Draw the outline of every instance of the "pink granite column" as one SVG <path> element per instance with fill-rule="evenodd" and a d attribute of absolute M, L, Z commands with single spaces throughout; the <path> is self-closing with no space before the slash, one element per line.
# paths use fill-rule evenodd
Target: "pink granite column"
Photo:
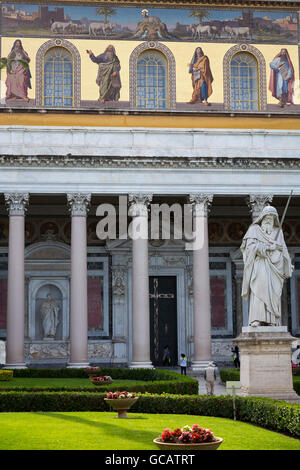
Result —
<path fill-rule="evenodd" d="M 25 289 L 24 266 L 25 232 L 25 213 L 29 198 L 29 194 L 10 193 L 5 195 L 5 200 L 7 204 L 9 212 L 9 233 L 8 256 L 8 280 L 7 303 L 7 322 L 6 345 L 6 363 L 5 367 L 10 369 L 17 368 L 25 368 L 26 366 L 24 359 L 24 333 L 25 311 Z"/>
<path fill-rule="evenodd" d="M 152 195 L 139 194 L 129 195 L 129 201 L 131 204 L 129 213 L 132 217 L 130 235 L 132 239 L 132 358 L 130 368 L 149 368 L 153 367 L 150 359 L 150 322 L 149 299 L 149 283 L 148 260 L 148 205 L 152 199 Z"/>
<path fill-rule="evenodd" d="M 209 253 L 208 232 L 208 209 L 213 199 L 213 195 L 207 194 L 190 195 L 190 201 L 193 206 L 193 230 L 195 238 L 193 245 L 193 288 L 194 330 L 194 355 L 191 366 L 193 370 L 203 370 L 211 359 L 211 316 L 210 293 Z"/>
<path fill-rule="evenodd" d="M 70 357 L 68 367 L 77 368 L 88 367 L 88 309 L 87 286 L 87 244 L 86 223 L 87 209 L 91 198 L 91 194 L 67 194 L 71 215 L 71 270 L 70 293 Z"/>

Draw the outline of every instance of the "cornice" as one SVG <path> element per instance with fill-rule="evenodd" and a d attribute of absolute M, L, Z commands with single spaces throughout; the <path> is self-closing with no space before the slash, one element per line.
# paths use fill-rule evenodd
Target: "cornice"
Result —
<path fill-rule="evenodd" d="M 54 0 L 50 1 L 52 5 L 59 4 L 70 4 L 77 5 L 77 4 L 90 6 L 110 4 L 110 5 L 143 7 L 148 5 L 152 7 L 156 6 L 159 7 L 178 7 L 182 6 L 184 7 L 188 6 L 192 8 L 199 7 L 228 7 L 232 8 L 251 7 L 259 8 L 274 7 L 274 6 L 282 8 L 299 8 L 300 4 L 300 0 L 200 0 L 196 1 L 186 0 L 154 0 L 150 2 L 139 0 L 132 1 L 104 0 L 100 1 L 94 0 L 65 0 L 61 1 Z M 32 0 L 20 0 L 18 4 L 33 4 Z M 40 0 L 38 4 L 49 4 L 49 1 L 45 0 Z M 14 1 L 9 0 L 2 3 L 15 3 Z"/>
<path fill-rule="evenodd" d="M 22 156 L 0 155 L 0 168 L 67 168 L 73 169 L 88 168 L 123 168 L 128 169 L 132 168 L 173 169 L 205 169 L 256 170 L 300 170 L 300 158 L 214 158 L 210 157 L 192 158 L 184 157 L 170 158 L 158 157 L 160 158 L 146 157 L 118 157 L 84 156 L 80 157 L 64 156 Z"/>

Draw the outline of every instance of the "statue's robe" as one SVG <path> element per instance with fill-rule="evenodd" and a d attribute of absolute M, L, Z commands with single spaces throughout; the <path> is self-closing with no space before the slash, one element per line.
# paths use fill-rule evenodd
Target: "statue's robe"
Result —
<path fill-rule="evenodd" d="M 209 59 L 206 55 L 199 57 L 197 61 L 193 65 L 193 67 L 197 68 L 199 76 L 197 76 L 197 72 L 192 72 L 193 89 L 193 93 L 191 103 L 204 100 L 211 96 L 212 92 L 212 87 L 213 77 L 211 72 Z"/>
<path fill-rule="evenodd" d="M 59 322 L 58 315 L 59 309 L 55 302 L 52 300 L 48 300 L 43 303 L 41 307 L 41 312 L 42 322 L 44 333 L 44 337 L 54 338 L 56 333 L 57 326 Z"/>
<path fill-rule="evenodd" d="M 241 247 L 244 263 L 244 272 L 242 288 L 242 297 L 249 301 L 250 298 L 248 325 L 255 321 L 277 326 L 280 325 L 281 309 L 280 302 L 284 280 L 292 276 L 292 267 L 290 257 L 283 236 L 282 230 L 277 227 L 274 228 L 271 234 L 265 233 L 257 223 L 253 223 L 249 228 L 243 239 Z M 268 247 L 275 243 L 282 248 L 269 251 Z M 274 241 L 279 229 L 279 233 L 276 242 Z"/>
<path fill-rule="evenodd" d="M 121 82 L 120 77 L 120 63 L 118 58 L 115 54 L 112 59 L 107 58 L 105 52 L 97 56 L 91 55 L 90 57 L 93 62 L 98 64 L 98 72 L 96 82 L 99 87 L 99 100 L 112 101 L 118 101 L 120 97 Z M 113 72 L 117 72 L 115 76 L 113 76 Z"/>

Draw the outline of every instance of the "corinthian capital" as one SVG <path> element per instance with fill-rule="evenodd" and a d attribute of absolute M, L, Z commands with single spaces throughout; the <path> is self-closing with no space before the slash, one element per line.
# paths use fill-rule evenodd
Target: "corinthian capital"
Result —
<path fill-rule="evenodd" d="M 265 206 L 272 202 L 273 196 L 274 195 L 268 194 L 251 194 L 246 200 L 247 203 L 253 218 L 254 219 L 259 216 L 259 215 Z"/>
<path fill-rule="evenodd" d="M 87 216 L 88 209 L 90 202 L 91 198 L 91 194 L 83 193 L 70 193 L 72 194 L 67 194 L 67 198 L 71 215 L 72 216 Z"/>
<path fill-rule="evenodd" d="M 129 204 L 130 206 L 129 211 L 129 215 L 133 217 L 140 216 L 148 216 L 148 208 L 150 203 L 151 203 L 153 195 L 148 193 L 149 194 L 143 193 L 137 193 L 133 194 L 129 194 Z"/>
<path fill-rule="evenodd" d="M 4 195 L 6 204 L 9 212 L 9 216 L 14 215 L 24 216 L 27 209 L 28 204 L 29 200 L 29 194 L 27 193 L 5 193 Z"/>
<path fill-rule="evenodd" d="M 212 204 L 213 198 L 213 194 L 209 194 L 197 193 L 195 194 L 190 194 L 189 197 L 189 201 L 191 205 L 192 203 L 193 209 L 193 214 L 196 216 L 203 216 L 207 217 L 209 213 L 211 202 Z"/>

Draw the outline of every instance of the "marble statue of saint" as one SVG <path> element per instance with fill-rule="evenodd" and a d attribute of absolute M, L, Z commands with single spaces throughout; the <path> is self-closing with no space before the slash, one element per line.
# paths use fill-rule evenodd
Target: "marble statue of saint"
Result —
<path fill-rule="evenodd" d="M 249 308 L 249 318 L 248 322 L 249 326 L 279 326 L 281 322 L 281 297 L 284 280 L 291 277 L 293 268 L 280 225 L 277 210 L 271 206 L 266 206 L 258 217 L 250 226 L 244 237 L 240 248 L 243 254 L 244 268 L 242 290 L 242 297 L 250 301 Z"/>
<path fill-rule="evenodd" d="M 41 315 L 44 334 L 44 339 L 54 339 L 55 337 L 57 326 L 59 322 L 58 316 L 59 308 L 56 303 L 52 298 L 50 292 L 47 296 L 47 300 L 42 303 L 41 310 Z"/>

